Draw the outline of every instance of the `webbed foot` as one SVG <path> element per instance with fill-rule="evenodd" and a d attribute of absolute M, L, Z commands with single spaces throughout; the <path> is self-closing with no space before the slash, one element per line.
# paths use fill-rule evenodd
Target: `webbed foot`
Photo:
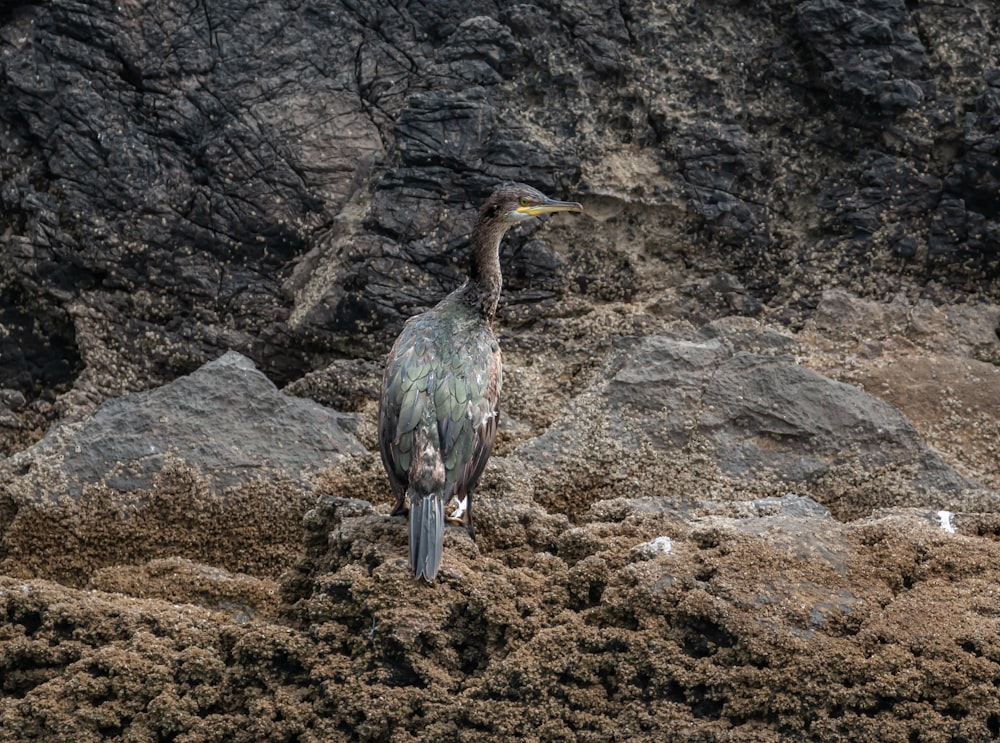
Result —
<path fill-rule="evenodd" d="M 450 515 L 446 517 L 446 522 L 458 526 L 464 527 L 472 540 L 475 541 L 475 531 L 472 523 L 471 506 L 471 493 L 468 493 L 463 500 L 459 501 L 456 509 Z"/>

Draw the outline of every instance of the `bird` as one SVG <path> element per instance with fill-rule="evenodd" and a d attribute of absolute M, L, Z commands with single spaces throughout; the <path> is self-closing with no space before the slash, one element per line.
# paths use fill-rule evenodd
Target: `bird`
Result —
<path fill-rule="evenodd" d="M 417 579 L 433 582 L 442 562 L 446 505 L 454 499 L 460 505 L 447 521 L 464 527 L 473 541 L 472 494 L 482 474 L 496 438 L 502 381 L 502 356 L 492 326 L 503 286 L 499 255 L 501 242 L 507 230 L 521 221 L 556 212 L 584 212 L 581 203 L 553 199 L 527 184 L 508 182 L 496 187 L 480 209 L 471 234 L 471 264 L 467 280 L 428 311 L 408 319 L 388 354 L 379 400 L 378 428 L 381 457 L 396 502 L 390 516 L 409 515 L 409 565 Z"/>

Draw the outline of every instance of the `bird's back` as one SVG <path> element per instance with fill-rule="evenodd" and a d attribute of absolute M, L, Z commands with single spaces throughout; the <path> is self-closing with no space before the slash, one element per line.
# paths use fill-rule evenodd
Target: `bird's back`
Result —
<path fill-rule="evenodd" d="M 380 401 L 379 436 L 382 457 L 397 499 L 403 496 L 412 480 L 428 480 L 421 468 L 430 467 L 426 447 L 436 448 L 443 466 L 444 484 L 440 496 L 446 501 L 455 495 L 461 500 L 478 482 L 495 440 L 502 375 L 499 346 L 488 323 L 452 295 L 431 310 L 408 321 L 389 354 Z"/>

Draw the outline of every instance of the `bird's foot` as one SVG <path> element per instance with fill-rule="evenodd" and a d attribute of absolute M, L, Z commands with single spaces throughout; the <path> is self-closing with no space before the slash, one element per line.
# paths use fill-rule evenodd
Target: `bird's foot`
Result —
<path fill-rule="evenodd" d="M 475 533 L 472 522 L 470 504 L 470 495 L 465 495 L 467 496 L 460 501 L 453 499 L 457 504 L 457 508 L 447 517 L 445 522 L 458 526 L 464 527 L 472 540 L 475 541 Z"/>
<path fill-rule="evenodd" d="M 449 516 L 447 519 L 464 523 L 464 517 L 467 511 L 469 499 L 467 494 L 461 501 L 456 498 L 452 498 L 452 502 L 456 503 L 456 508 Z"/>
<path fill-rule="evenodd" d="M 393 509 L 390 514 L 390 517 L 400 516 L 400 515 L 408 517 L 409 511 L 408 506 L 403 503 L 398 503 Z"/>
<path fill-rule="evenodd" d="M 461 519 L 447 517 L 445 520 L 447 524 L 462 527 L 466 530 L 470 538 L 475 542 L 475 531 L 470 521 L 468 523 Z"/>

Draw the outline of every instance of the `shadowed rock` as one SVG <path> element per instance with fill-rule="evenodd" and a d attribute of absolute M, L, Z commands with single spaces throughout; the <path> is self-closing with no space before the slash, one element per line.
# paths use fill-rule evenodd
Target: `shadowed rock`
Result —
<path fill-rule="evenodd" d="M 833 92 L 842 96 L 848 105 L 854 104 L 858 97 L 888 112 L 914 107 L 923 100 L 926 74 L 925 49 L 910 26 L 905 0 L 874 0 L 858 3 L 848 3 L 837 0 L 809 0 L 798 5 L 796 15 L 799 30 L 811 51 L 822 81 Z"/>

